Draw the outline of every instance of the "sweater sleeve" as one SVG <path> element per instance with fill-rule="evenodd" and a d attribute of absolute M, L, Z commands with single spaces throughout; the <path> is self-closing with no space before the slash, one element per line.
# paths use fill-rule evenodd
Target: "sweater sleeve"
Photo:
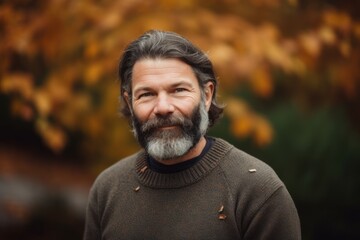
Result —
<path fill-rule="evenodd" d="M 87 208 L 86 210 L 85 227 L 83 238 L 83 240 L 100 240 L 101 238 L 101 233 L 99 215 L 97 198 L 95 188 L 93 187 L 90 192 L 89 197 Z"/>
<path fill-rule="evenodd" d="M 301 236 L 300 223 L 297 211 L 293 201 L 290 195 L 285 187 L 282 186 L 274 192 L 254 214 L 251 220 L 244 236 L 244 240 L 257 240 L 261 239 L 266 240 L 272 239 L 283 240 L 300 240 Z"/>

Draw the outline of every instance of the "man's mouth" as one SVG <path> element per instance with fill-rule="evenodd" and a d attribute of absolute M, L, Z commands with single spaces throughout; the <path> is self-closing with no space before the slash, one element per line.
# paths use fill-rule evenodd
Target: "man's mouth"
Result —
<path fill-rule="evenodd" d="M 158 129 L 165 130 L 169 130 L 180 127 L 177 125 L 169 125 L 167 126 L 162 126 L 158 127 Z"/>

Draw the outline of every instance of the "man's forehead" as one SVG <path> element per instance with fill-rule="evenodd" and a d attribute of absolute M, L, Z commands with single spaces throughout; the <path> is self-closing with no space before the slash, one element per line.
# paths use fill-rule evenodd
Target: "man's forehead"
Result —
<path fill-rule="evenodd" d="M 178 78 L 185 80 L 196 80 L 196 77 L 194 73 L 192 68 L 187 64 L 180 60 L 176 59 L 144 59 L 140 60 L 134 65 L 132 77 L 132 83 L 135 84 L 140 81 L 146 80 L 150 80 L 154 78 L 162 78 L 160 77 L 168 78 L 169 80 Z"/>

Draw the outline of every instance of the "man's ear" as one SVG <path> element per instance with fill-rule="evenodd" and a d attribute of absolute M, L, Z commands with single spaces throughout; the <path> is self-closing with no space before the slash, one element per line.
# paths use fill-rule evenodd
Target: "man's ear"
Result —
<path fill-rule="evenodd" d="M 213 82 L 210 81 L 208 82 L 204 85 L 205 101 L 205 103 L 207 111 L 209 111 L 211 104 L 214 92 L 214 86 Z"/>

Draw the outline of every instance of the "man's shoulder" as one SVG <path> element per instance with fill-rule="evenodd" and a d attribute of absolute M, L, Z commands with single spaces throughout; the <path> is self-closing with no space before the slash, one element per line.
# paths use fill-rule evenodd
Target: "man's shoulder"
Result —
<path fill-rule="evenodd" d="M 283 185 L 282 181 L 280 179 L 272 168 L 268 164 L 261 160 L 249 154 L 225 141 L 221 139 L 217 139 L 217 141 L 221 141 L 231 146 L 221 162 L 220 166 L 230 185 L 232 185 L 238 189 L 257 188 L 261 189 L 266 186 L 270 189 L 274 190 L 278 188 Z"/>
<path fill-rule="evenodd" d="M 234 146 L 234 147 L 230 149 L 230 150 L 226 156 L 228 162 L 224 162 L 230 165 L 230 167 L 236 167 L 231 169 L 237 170 L 235 169 L 241 170 L 242 173 L 248 172 L 252 173 L 267 174 L 275 174 L 274 170 L 266 163 L 262 160 L 261 160 L 254 156 Z"/>
<path fill-rule="evenodd" d="M 103 170 L 98 176 L 95 181 L 94 185 L 111 185 L 118 181 L 129 179 L 129 176 L 135 172 L 135 162 L 140 153 L 141 152 L 138 152 L 133 154 L 118 161 L 112 165 Z"/>

